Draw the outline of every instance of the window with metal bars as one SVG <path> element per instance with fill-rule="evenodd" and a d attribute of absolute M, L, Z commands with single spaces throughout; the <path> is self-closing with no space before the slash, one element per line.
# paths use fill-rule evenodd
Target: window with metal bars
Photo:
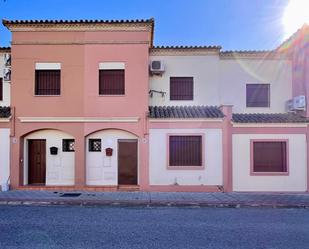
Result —
<path fill-rule="evenodd" d="M 110 70 L 103 69 L 99 70 L 99 94 L 102 95 L 124 95 L 125 93 L 125 70 L 123 69 L 114 69 Z"/>
<path fill-rule="evenodd" d="M 41 96 L 48 95 L 46 96 L 55 95 L 60 95 L 61 91 L 60 87 L 61 87 L 60 81 L 61 75 L 61 70 L 36 70 L 35 73 L 35 95 L 39 95 Z"/>
<path fill-rule="evenodd" d="M 101 150 L 101 139 L 89 139 L 89 151 L 92 152 L 100 152 Z"/>
<path fill-rule="evenodd" d="M 193 77 L 170 77 L 170 100 L 193 100 L 193 95 L 194 89 L 193 91 L 194 86 L 193 81 Z"/>
<path fill-rule="evenodd" d="M 184 135 L 186 136 L 178 135 L 172 135 L 170 136 L 169 137 L 169 166 L 202 166 L 202 136 L 200 135 Z"/>

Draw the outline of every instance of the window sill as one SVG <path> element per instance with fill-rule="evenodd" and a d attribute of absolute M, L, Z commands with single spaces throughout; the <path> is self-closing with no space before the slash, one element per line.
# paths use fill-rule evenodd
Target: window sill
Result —
<path fill-rule="evenodd" d="M 126 97 L 126 94 L 122 94 L 112 95 L 108 95 L 100 94 L 97 96 L 102 97 Z"/>
<path fill-rule="evenodd" d="M 180 100 L 182 99 L 176 100 L 171 100 L 170 98 L 171 103 L 173 101 L 179 102 L 178 101 L 191 102 L 195 101 L 193 100 L 195 99 L 189 100 Z"/>
<path fill-rule="evenodd" d="M 205 168 L 205 166 L 167 166 L 167 170 L 204 170 Z"/>
<path fill-rule="evenodd" d="M 61 95 L 32 95 L 35 97 L 61 97 Z"/>
<path fill-rule="evenodd" d="M 258 109 L 256 108 L 267 109 L 271 109 L 271 107 L 269 106 L 260 107 L 258 106 L 246 106 L 246 108 L 251 108 L 254 109 L 252 108 Z"/>
<path fill-rule="evenodd" d="M 289 172 L 252 172 L 251 171 L 250 176 L 289 176 Z"/>

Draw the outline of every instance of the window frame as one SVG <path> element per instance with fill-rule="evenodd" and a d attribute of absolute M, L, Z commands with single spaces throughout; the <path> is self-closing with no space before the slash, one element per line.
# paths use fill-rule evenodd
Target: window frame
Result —
<path fill-rule="evenodd" d="M 170 76 L 169 79 L 169 100 L 172 101 L 194 101 L 194 76 Z M 173 99 L 170 97 L 172 97 L 171 93 L 172 83 L 171 83 L 173 78 L 192 78 L 192 99 Z"/>
<path fill-rule="evenodd" d="M 106 97 L 122 97 L 126 96 L 126 69 L 124 68 L 118 68 L 120 69 L 114 68 L 109 69 L 105 68 L 99 68 L 98 75 L 98 90 L 99 96 Z M 111 94 L 101 93 L 100 90 L 100 75 L 101 71 L 123 71 L 123 94 Z"/>
<path fill-rule="evenodd" d="M 271 106 L 271 102 L 270 104 L 271 99 L 270 98 L 271 84 L 269 83 L 246 83 L 246 91 L 245 89 L 246 93 L 245 92 L 246 100 L 246 108 L 270 108 Z M 268 88 L 268 97 L 267 95 L 268 101 L 268 105 L 266 106 L 249 106 L 248 103 L 248 86 L 252 86 L 253 85 L 260 85 L 267 86 Z"/>
<path fill-rule="evenodd" d="M 166 136 L 166 145 L 167 143 L 166 150 L 166 155 L 167 163 L 166 161 L 167 169 L 168 170 L 204 170 L 205 168 L 205 134 L 203 133 L 168 133 Z M 202 158 L 201 165 L 199 166 L 180 166 L 182 165 L 176 166 L 171 166 L 170 163 L 170 149 L 169 151 L 170 143 L 170 137 L 172 136 L 200 136 L 202 140 L 202 149 L 201 147 L 202 154 Z"/>
<path fill-rule="evenodd" d="M 62 152 L 75 152 L 75 139 L 69 138 L 71 139 L 62 139 Z M 74 150 L 69 150 L 65 149 L 68 148 L 66 146 L 68 145 L 65 145 L 65 142 L 72 142 L 73 140 L 74 144 Z"/>
<path fill-rule="evenodd" d="M 102 139 L 100 138 L 89 138 L 88 141 L 88 152 L 102 152 Z M 92 148 L 91 143 L 93 141 L 100 141 L 100 150 L 93 150 L 93 146 Z"/>
<path fill-rule="evenodd" d="M 250 139 L 250 175 L 253 176 L 285 176 L 289 175 L 289 140 L 287 139 Z M 284 142 L 286 145 L 286 152 L 285 150 L 286 156 L 285 154 L 286 162 L 286 171 L 282 172 L 258 172 L 254 171 L 254 143 L 257 142 Z"/>
<path fill-rule="evenodd" d="M 57 97 L 61 96 L 62 90 L 61 92 L 62 88 L 61 90 L 61 85 L 62 79 L 61 81 L 62 71 L 61 73 L 62 69 L 61 68 L 59 69 L 52 69 L 54 68 L 49 69 L 45 69 L 35 68 L 34 73 L 34 96 L 37 97 Z M 37 90 L 37 71 L 59 71 L 59 80 L 60 78 L 59 86 L 60 84 L 59 89 L 59 94 L 45 94 L 47 95 L 37 94 L 36 88 Z"/>

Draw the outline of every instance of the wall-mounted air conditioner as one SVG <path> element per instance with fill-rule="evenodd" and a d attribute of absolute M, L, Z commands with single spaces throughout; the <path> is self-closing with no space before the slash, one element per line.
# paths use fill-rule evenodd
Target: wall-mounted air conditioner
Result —
<path fill-rule="evenodd" d="M 10 68 L 6 68 L 3 70 L 4 78 L 3 76 L 4 81 L 11 81 L 11 69 Z"/>
<path fill-rule="evenodd" d="M 11 54 L 9 53 L 5 53 L 4 56 L 4 63 L 5 67 L 10 67 L 11 65 Z"/>
<path fill-rule="evenodd" d="M 163 74 L 164 70 L 165 72 L 163 61 L 159 60 L 154 60 L 150 62 L 150 72 L 153 74 L 159 75 Z"/>
<path fill-rule="evenodd" d="M 301 96 L 297 96 L 287 101 L 287 111 L 305 111 L 306 109 L 306 99 L 304 95 L 299 95 Z"/>

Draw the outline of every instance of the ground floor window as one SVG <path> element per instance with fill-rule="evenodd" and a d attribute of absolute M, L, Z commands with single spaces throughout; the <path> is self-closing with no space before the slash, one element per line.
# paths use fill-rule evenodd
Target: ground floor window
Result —
<path fill-rule="evenodd" d="M 63 145 L 62 143 L 63 147 L 62 145 L 63 148 L 63 152 L 74 152 L 75 150 L 75 140 L 73 139 L 63 139 Z"/>
<path fill-rule="evenodd" d="M 168 166 L 174 167 L 175 166 L 202 166 L 203 156 L 202 142 L 203 138 L 202 135 L 169 135 L 168 138 L 168 154 L 169 152 Z"/>
<path fill-rule="evenodd" d="M 287 161 L 287 141 L 252 141 L 252 165 L 254 173 L 265 172 L 281 173 L 288 172 Z"/>
<path fill-rule="evenodd" d="M 89 152 L 100 152 L 101 150 L 101 139 L 89 139 Z"/>

